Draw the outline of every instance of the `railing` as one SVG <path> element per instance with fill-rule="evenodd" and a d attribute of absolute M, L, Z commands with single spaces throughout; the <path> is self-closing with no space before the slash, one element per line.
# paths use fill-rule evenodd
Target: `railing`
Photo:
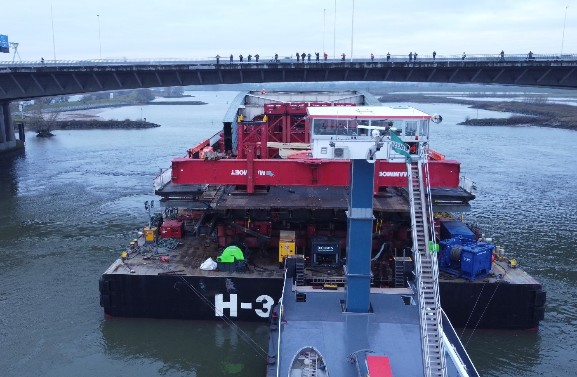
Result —
<path fill-rule="evenodd" d="M 459 187 L 461 188 L 468 193 L 473 194 L 476 189 L 477 189 L 476 186 L 475 182 L 468 178 L 464 176 L 460 176 L 459 181 Z"/>
<path fill-rule="evenodd" d="M 443 330 L 441 334 L 447 350 L 461 377 L 478 377 L 479 375 L 474 365 L 459 338 L 445 312 L 441 308 L 442 318 L 442 326 Z"/>
<path fill-rule="evenodd" d="M 126 58 L 108 59 L 62 60 L 0 61 L 0 66 L 13 67 L 72 66 L 100 66 L 123 65 L 164 65 L 185 64 L 201 66 L 205 65 L 212 66 L 216 64 L 216 57 L 195 57 L 193 58 L 153 58 L 131 59 Z M 530 59 L 528 54 L 505 54 L 502 59 L 499 53 L 494 54 L 466 54 L 463 60 L 463 55 L 436 55 L 434 59 L 432 54 L 420 55 L 415 59 L 414 54 L 410 62 L 437 62 L 460 61 L 493 62 L 543 61 L 577 61 L 577 54 L 533 54 Z M 368 57 L 344 58 L 334 58 L 325 60 L 321 58 L 318 62 L 313 54 L 310 60 L 299 61 L 293 56 L 282 57 L 275 61 L 274 57 L 262 58 L 257 62 L 244 60 L 240 62 L 237 56 L 233 58 L 232 64 L 278 64 L 329 63 L 356 62 L 360 63 L 381 62 L 409 62 L 409 53 L 390 55 L 388 59 L 386 54 L 376 55 L 373 60 Z M 219 65 L 231 64 L 229 57 L 220 57 Z"/>
<path fill-rule="evenodd" d="M 168 168 L 164 170 L 156 177 L 155 178 L 153 182 L 154 190 L 156 191 L 160 190 L 166 186 L 167 184 L 171 182 L 172 174 L 172 168 Z"/>
<path fill-rule="evenodd" d="M 276 370 L 276 377 L 280 377 L 280 358 L 279 356 L 281 340 L 284 311 L 284 305 L 283 307 L 287 275 L 287 270 L 285 266 L 283 284 L 283 288 L 279 302 L 278 330 L 277 348 L 276 363 L 277 363 Z"/>

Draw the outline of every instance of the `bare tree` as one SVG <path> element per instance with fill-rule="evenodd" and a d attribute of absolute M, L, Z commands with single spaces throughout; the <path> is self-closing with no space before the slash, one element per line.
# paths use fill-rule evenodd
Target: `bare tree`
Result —
<path fill-rule="evenodd" d="M 28 114 L 26 123 L 29 129 L 37 133 L 37 136 L 42 137 L 47 137 L 54 136 L 51 131 L 54 127 L 56 121 L 60 114 L 60 111 L 54 111 L 46 113 L 42 111 L 41 106 Z"/>

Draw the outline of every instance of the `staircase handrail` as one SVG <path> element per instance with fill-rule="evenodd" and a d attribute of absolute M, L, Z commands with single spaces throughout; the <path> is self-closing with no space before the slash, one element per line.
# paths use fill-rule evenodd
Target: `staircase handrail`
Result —
<path fill-rule="evenodd" d="M 427 162 L 427 156 L 423 151 L 427 148 L 420 148 L 420 155 L 407 159 L 407 170 L 413 243 L 413 253 L 415 260 L 415 269 L 419 302 L 422 346 L 422 352 L 425 376 L 446 376 L 446 368 L 444 346 L 439 334 L 442 334 L 440 302 L 438 287 L 438 268 L 436 255 L 431 255 L 430 242 L 435 233 L 431 233 L 432 225 L 432 204 L 429 180 L 429 172 Z M 438 350 L 438 361 L 440 365 L 438 372 L 434 371 L 431 363 L 430 342 L 434 340 L 429 337 L 430 332 L 437 335 L 434 339 Z M 425 302 L 425 285 L 431 287 L 434 301 L 431 308 L 431 302 Z M 431 269 L 427 274 L 423 274 L 423 258 L 430 261 Z M 416 163 L 415 168 L 418 175 L 417 180 L 413 181 L 413 159 Z M 434 326 L 430 329 L 431 315 L 434 315 Z M 420 213 L 416 212 L 415 203 L 420 203 Z M 419 198 L 416 197 L 416 188 L 419 192 Z M 420 224 L 416 221 L 418 216 Z"/>

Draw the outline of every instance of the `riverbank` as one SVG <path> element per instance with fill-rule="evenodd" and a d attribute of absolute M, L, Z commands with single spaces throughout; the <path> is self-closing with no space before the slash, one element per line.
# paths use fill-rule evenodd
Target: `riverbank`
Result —
<path fill-rule="evenodd" d="M 208 103 L 201 101 L 190 100 L 176 101 L 159 100 L 161 101 L 139 102 L 117 102 L 95 103 L 70 103 L 65 106 L 53 106 L 42 108 L 42 113 L 65 112 L 74 112 L 113 108 L 132 106 L 143 106 L 166 105 L 205 105 Z"/>
<path fill-rule="evenodd" d="M 384 95 L 379 97 L 379 101 L 383 103 L 414 102 L 412 103 L 448 103 L 465 105 L 475 109 L 479 109 L 511 113 L 516 114 L 506 118 L 490 118 L 468 119 L 458 124 L 464 125 L 485 126 L 505 125 L 506 126 L 518 125 L 529 126 L 537 126 L 566 129 L 577 130 L 577 107 L 565 104 L 551 103 L 541 97 L 523 100 L 513 101 L 481 101 L 434 95 L 414 94 L 402 94 L 396 93 L 389 95 Z"/>
<path fill-rule="evenodd" d="M 34 124 L 28 124 L 26 125 L 29 130 L 33 130 L 37 132 L 37 136 L 42 137 L 47 137 L 54 136 L 50 131 L 61 130 L 93 130 L 130 129 L 145 129 L 159 127 L 161 125 L 141 120 L 136 121 L 128 120 L 124 120 L 120 121 L 116 120 L 103 120 L 99 119 L 80 120 L 80 119 L 58 121 L 48 122 L 39 127 Z"/>
<path fill-rule="evenodd" d="M 132 120 L 124 120 L 120 121 L 116 120 L 80 120 L 76 120 L 56 121 L 51 124 L 51 130 L 79 130 L 102 129 L 143 129 L 159 127 L 161 125 L 141 120 L 134 121 Z"/>

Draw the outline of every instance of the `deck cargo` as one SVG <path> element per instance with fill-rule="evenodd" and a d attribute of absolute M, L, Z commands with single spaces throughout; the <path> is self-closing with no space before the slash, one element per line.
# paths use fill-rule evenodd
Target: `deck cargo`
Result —
<path fill-rule="evenodd" d="M 317 289 L 343 289 L 346 285 L 344 267 L 347 260 L 347 213 L 351 163 L 348 158 L 356 153 L 355 145 L 361 146 L 363 137 L 395 134 L 410 146 L 407 153 L 427 153 L 429 173 L 427 183 L 431 192 L 436 236 L 440 270 L 439 280 L 441 304 L 454 326 L 527 329 L 537 327 L 544 314 L 545 293 L 540 284 L 522 269 L 513 265 L 491 245 L 478 243 L 479 235 L 461 222 L 447 219 L 447 213 L 458 214 L 469 210 L 473 185 L 460 175 L 460 162 L 449 159 L 426 144 L 426 150 L 412 151 L 411 147 L 423 148 L 418 138 L 426 131 L 422 113 L 414 112 L 409 120 L 395 120 L 394 116 L 382 124 L 363 123 L 354 114 L 363 114 L 363 107 L 380 105 L 375 98 L 364 92 L 342 91 L 336 92 L 252 92 L 239 94 L 225 116 L 222 130 L 187 150 L 186 156 L 173 159 L 172 165 L 154 180 L 155 193 L 162 198 L 163 217 L 151 226 L 160 232 L 151 244 L 151 229 L 103 274 L 100 283 L 101 305 L 108 316 L 208 319 L 224 316 L 241 320 L 266 320 L 280 299 L 283 286 L 283 261 L 294 256 L 302 256 L 305 262 L 299 275 L 302 283 Z M 392 163 L 384 148 L 367 153 L 367 160 L 374 160 L 371 272 L 371 288 L 406 288 L 414 280 L 411 226 L 407 172 L 403 164 Z M 462 246 L 458 255 L 442 248 L 449 238 L 472 243 Z M 236 246 L 241 252 L 231 259 L 225 248 Z M 319 156 L 312 156 L 311 143 L 318 143 Z M 352 147 L 343 145 L 344 139 L 359 141 Z M 399 108 L 392 111 L 405 114 L 407 109 Z"/>

